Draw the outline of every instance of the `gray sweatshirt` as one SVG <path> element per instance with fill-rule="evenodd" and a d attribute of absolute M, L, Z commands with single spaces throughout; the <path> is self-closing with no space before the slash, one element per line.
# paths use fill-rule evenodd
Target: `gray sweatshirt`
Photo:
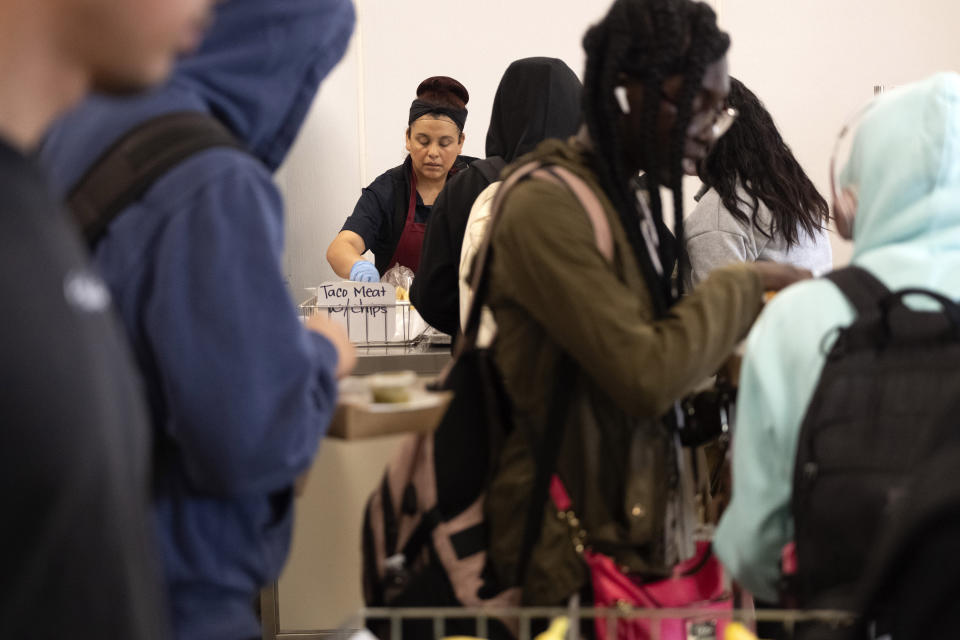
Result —
<path fill-rule="evenodd" d="M 785 263 L 810 270 L 816 275 L 832 269 L 832 252 L 826 230 L 820 230 L 812 237 L 801 229 L 799 233 L 799 243 L 788 249 L 785 240 L 776 237 L 772 239 L 760 232 L 752 222 L 738 220 L 725 208 L 718 193 L 712 187 L 701 196 L 697 205 L 685 221 L 686 252 L 688 261 L 685 273 L 685 284 L 688 290 L 704 279 L 714 269 L 735 262 L 751 262 L 761 260 Z M 757 212 L 758 221 L 763 229 L 769 230 L 772 218 L 769 210 L 762 201 Z M 749 202 L 751 198 L 741 191 L 741 196 Z"/>

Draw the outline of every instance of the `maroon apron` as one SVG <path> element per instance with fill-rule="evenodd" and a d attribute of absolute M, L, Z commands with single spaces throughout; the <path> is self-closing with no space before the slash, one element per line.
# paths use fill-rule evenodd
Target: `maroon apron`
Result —
<path fill-rule="evenodd" d="M 403 231 L 401 235 L 394 255 L 388 264 L 390 268 L 398 264 L 408 267 L 415 273 L 418 269 L 425 232 L 426 224 L 415 222 L 417 198 L 417 179 L 415 173 L 411 167 L 411 189 L 407 215 Z"/>

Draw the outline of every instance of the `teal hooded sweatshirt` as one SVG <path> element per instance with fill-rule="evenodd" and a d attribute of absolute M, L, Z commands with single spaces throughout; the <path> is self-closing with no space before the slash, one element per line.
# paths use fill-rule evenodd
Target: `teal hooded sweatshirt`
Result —
<path fill-rule="evenodd" d="M 733 453 L 733 500 L 721 520 L 714 542 L 716 553 L 733 577 L 761 599 L 776 601 L 780 551 L 794 536 L 790 505 L 793 472 L 799 432 L 837 328 L 851 325 L 856 312 L 832 282 L 819 279 L 799 283 L 780 293 L 765 309 L 749 336 L 742 370 Z M 844 178 L 859 184 L 859 204 L 854 222 L 852 263 L 869 270 L 892 290 L 922 286 L 955 300 L 960 298 L 960 74 L 941 73 L 915 84 L 902 87 L 878 98 L 861 118 Z"/>

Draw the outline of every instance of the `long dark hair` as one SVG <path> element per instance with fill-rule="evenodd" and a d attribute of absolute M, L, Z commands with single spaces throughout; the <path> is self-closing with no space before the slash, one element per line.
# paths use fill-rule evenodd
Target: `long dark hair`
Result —
<path fill-rule="evenodd" d="M 682 246 L 682 163 L 686 133 L 692 114 L 692 103 L 700 88 L 706 67 L 724 56 L 729 46 L 729 37 L 717 27 L 715 14 L 706 4 L 689 0 L 616 0 L 605 18 L 587 32 L 583 42 L 587 57 L 583 97 L 584 116 L 594 147 L 591 159 L 602 186 L 618 212 L 648 286 L 656 314 L 662 316 L 678 294 L 672 290 L 669 268 L 658 277 L 640 230 L 636 200 L 623 164 L 623 150 L 617 126 L 622 116 L 614 94 L 621 72 L 644 83 L 642 148 L 639 155 L 643 162 L 652 215 L 658 227 L 663 228 L 662 205 L 660 195 L 660 167 L 667 167 L 674 202 L 676 235 Z M 668 77 L 680 74 L 685 79 L 677 105 L 678 113 L 669 149 L 658 149 L 656 132 L 660 108 L 661 84 Z M 662 255 L 673 254 L 672 238 L 665 233 L 661 238 Z"/>
<path fill-rule="evenodd" d="M 784 239 L 789 247 L 798 244 L 800 228 L 811 236 L 826 225 L 829 213 L 828 205 L 805 173 L 778 131 L 771 116 L 757 96 L 739 81 L 732 78 L 728 103 L 739 111 L 739 116 L 730 129 L 716 144 L 699 170 L 701 179 L 718 193 L 725 209 L 742 222 L 751 222 L 767 238 L 778 237 Z M 764 229 L 756 217 L 761 201 L 769 210 L 773 219 L 770 228 Z M 738 191 L 738 187 L 748 194 L 746 200 Z"/>

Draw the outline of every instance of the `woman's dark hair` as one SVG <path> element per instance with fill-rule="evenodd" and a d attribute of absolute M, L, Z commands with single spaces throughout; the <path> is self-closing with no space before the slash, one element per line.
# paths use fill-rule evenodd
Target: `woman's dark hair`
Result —
<path fill-rule="evenodd" d="M 425 79 L 417 88 L 416 95 L 418 99 L 442 107 L 454 109 L 464 109 L 469 100 L 469 94 L 466 88 L 459 82 L 452 78 L 444 76 L 436 76 Z"/>
<path fill-rule="evenodd" d="M 444 76 L 437 76 L 426 79 L 418 86 L 417 97 L 411 105 L 408 122 L 407 136 L 411 135 L 409 126 L 419 118 L 432 114 L 434 118 L 444 116 L 450 119 L 457 127 L 462 139 L 462 134 L 468 114 L 465 104 L 469 101 L 469 95 L 465 87 L 454 79 Z"/>
<path fill-rule="evenodd" d="M 798 244 L 800 227 L 811 237 L 827 223 L 829 212 L 828 205 L 807 176 L 780 135 L 771 116 L 757 96 L 736 79 L 732 78 L 728 104 L 739 111 L 739 115 L 729 130 L 716 144 L 699 170 L 703 182 L 717 191 L 726 210 L 739 220 L 752 223 L 765 237 L 782 237 L 789 247 Z M 762 228 L 756 217 L 761 201 L 771 211 L 772 223 L 769 230 Z M 744 199 L 738 192 L 738 186 L 743 188 L 750 200 Z"/>
<path fill-rule="evenodd" d="M 619 75 L 624 74 L 644 84 L 643 131 L 638 157 L 643 161 L 652 214 L 658 227 L 663 228 L 660 192 L 660 167 L 667 167 L 674 199 L 676 242 L 666 236 L 661 238 L 662 255 L 673 254 L 676 247 L 682 246 L 682 163 L 686 133 L 692 114 L 692 102 L 700 90 L 705 68 L 726 54 L 730 38 L 717 27 L 715 13 L 705 4 L 688 0 L 616 0 L 605 18 L 586 33 L 583 42 L 587 57 L 583 97 L 584 116 L 594 147 L 591 159 L 605 191 L 618 211 L 648 285 L 656 313 L 661 316 L 677 296 L 671 286 L 671 273 L 657 274 L 640 230 L 636 201 L 623 165 L 623 150 L 617 129 L 622 115 L 613 91 L 620 84 Z M 667 77 L 683 75 L 683 87 L 677 103 L 678 112 L 669 149 L 657 149 L 657 128 L 662 83 Z"/>

